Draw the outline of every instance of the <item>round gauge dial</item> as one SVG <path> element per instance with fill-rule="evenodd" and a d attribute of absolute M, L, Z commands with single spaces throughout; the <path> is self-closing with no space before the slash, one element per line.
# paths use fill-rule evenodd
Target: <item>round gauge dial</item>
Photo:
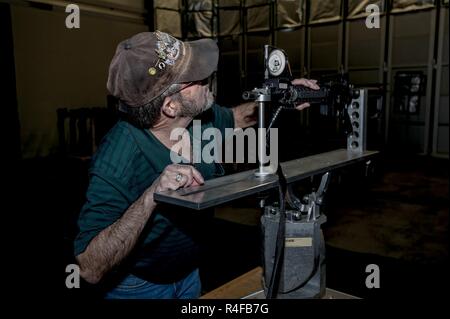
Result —
<path fill-rule="evenodd" d="M 270 53 L 268 61 L 268 65 L 269 71 L 272 76 L 278 76 L 284 71 L 286 63 L 286 58 L 284 54 L 281 50 L 275 50 Z"/>

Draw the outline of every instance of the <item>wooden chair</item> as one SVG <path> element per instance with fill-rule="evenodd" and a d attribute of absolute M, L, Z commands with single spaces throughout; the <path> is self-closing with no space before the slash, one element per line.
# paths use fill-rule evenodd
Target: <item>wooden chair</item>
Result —
<path fill-rule="evenodd" d="M 59 141 L 58 153 L 66 157 L 77 158 L 83 161 L 89 160 L 95 152 L 103 137 L 115 123 L 117 119 L 115 112 L 111 108 L 101 107 L 94 107 L 92 108 L 79 108 L 75 109 L 59 108 L 57 111 L 57 122 Z"/>

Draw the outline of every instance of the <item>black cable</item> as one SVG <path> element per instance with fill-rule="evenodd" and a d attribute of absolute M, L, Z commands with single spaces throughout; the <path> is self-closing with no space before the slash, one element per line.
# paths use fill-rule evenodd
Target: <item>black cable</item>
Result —
<path fill-rule="evenodd" d="M 271 121 L 267 129 L 266 134 L 266 140 L 269 135 L 270 130 L 275 122 L 279 114 L 283 108 L 283 106 L 279 106 L 278 108 L 272 117 Z M 267 142 L 266 143 L 267 145 Z"/>
<path fill-rule="evenodd" d="M 280 200 L 279 207 L 279 222 L 276 242 L 274 263 L 268 289 L 267 298 L 271 299 L 275 298 L 278 291 L 281 273 L 281 270 L 283 265 L 285 242 L 285 222 L 286 218 L 285 211 L 285 198 L 287 187 L 287 183 L 286 179 L 284 175 L 280 164 L 278 164 L 277 172 L 279 183 L 279 194 Z"/>
<path fill-rule="evenodd" d="M 279 106 L 278 108 L 272 117 L 272 118 L 268 127 L 266 131 L 266 147 L 270 147 L 268 139 L 270 135 L 270 130 L 274 124 L 280 113 L 283 108 L 283 106 Z"/>

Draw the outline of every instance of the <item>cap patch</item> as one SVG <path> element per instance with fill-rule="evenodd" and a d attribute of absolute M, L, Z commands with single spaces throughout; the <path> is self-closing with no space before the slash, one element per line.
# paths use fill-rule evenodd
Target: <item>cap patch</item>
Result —
<path fill-rule="evenodd" d="M 160 32 L 156 30 L 155 34 L 158 40 L 156 44 L 157 44 L 157 49 L 155 49 L 158 56 L 158 59 L 155 65 L 159 70 L 164 70 L 168 64 L 169 65 L 173 66 L 178 58 L 180 54 L 180 46 L 181 42 L 175 38 L 165 33 Z M 152 75 L 154 75 L 157 73 L 152 70 L 152 72 L 148 72 Z"/>

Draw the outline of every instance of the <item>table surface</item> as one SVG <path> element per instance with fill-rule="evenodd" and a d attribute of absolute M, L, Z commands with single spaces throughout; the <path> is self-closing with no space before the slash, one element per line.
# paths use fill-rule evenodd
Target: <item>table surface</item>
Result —
<path fill-rule="evenodd" d="M 156 201 L 167 203 L 193 209 L 199 210 L 215 206 L 240 198 L 261 192 L 278 187 L 278 178 L 276 174 L 261 177 L 255 176 L 255 169 L 221 177 L 206 181 L 204 185 L 185 188 L 155 193 L 154 197 Z M 287 183 L 292 183 L 316 175 L 325 173 L 329 171 L 363 161 L 367 161 L 375 155 L 379 153 L 378 151 L 364 151 L 360 153 L 351 152 L 346 149 L 339 149 L 333 151 L 319 154 L 281 163 L 281 166 L 286 179 Z"/>

